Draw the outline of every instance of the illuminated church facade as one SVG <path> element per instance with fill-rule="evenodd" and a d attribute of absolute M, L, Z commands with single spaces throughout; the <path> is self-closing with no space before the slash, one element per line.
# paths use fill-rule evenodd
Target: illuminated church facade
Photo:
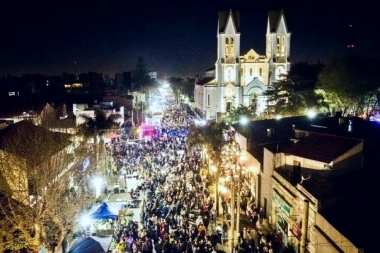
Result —
<path fill-rule="evenodd" d="M 268 105 L 266 97 L 263 94 L 272 83 L 283 78 L 288 72 L 290 68 L 290 39 L 291 35 L 288 29 L 283 11 L 269 11 L 266 33 L 266 51 L 264 56 L 259 54 L 252 49 L 240 56 L 240 20 L 239 13 L 231 10 L 227 12 L 219 12 L 218 16 L 217 49 L 217 58 L 214 69 L 206 72 L 206 77 L 201 79 L 197 79 L 194 92 L 194 99 L 195 105 L 202 113 L 205 119 L 210 120 L 214 120 L 224 116 L 229 109 L 240 105 L 251 106 L 258 115 L 264 113 Z"/>

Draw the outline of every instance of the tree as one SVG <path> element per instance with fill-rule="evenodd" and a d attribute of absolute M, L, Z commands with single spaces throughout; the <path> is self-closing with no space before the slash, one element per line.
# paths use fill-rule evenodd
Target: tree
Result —
<path fill-rule="evenodd" d="M 317 109 L 321 108 L 323 104 L 320 96 L 314 92 L 317 81 L 317 77 L 323 65 L 317 64 L 312 65 L 307 62 L 300 62 L 294 64 L 289 72 L 284 79 L 276 82 L 268 88 L 268 90 L 264 93 L 268 98 L 269 109 L 268 109 L 269 113 L 285 115 L 304 115 L 308 109 L 312 108 Z"/>
<path fill-rule="evenodd" d="M 353 56 L 348 58 L 334 58 L 329 60 L 318 76 L 318 80 L 317 93 L 322 96 L 328 105 L 329 112 L 340 111 L 344 116 L 351 115 L 357 115 L 365 113 L 365 109 L 377 102 L 378 85 L 377 74 L 377 67 L 379 63 L 379 59 L 374 59 L 358 56 Z"/>
<path fill-rule="evenodd" d="M 144 93 L 147 86 L 151 83 L 151 79 L 148 72 L 146 64 L 143 58 L 142 57 L 138 57 L 136 66 L 133 70 L 132 73 L 132 77 L 133 91 L 141 92 Z"/>
<path fill-rule="evenodd" d="M 171 88 L 178 99 L 180 96 L 181 95 L 188 96 L 186 97 L 190 98 L 194 96 L 194 85 L 195 79 L 191 78 L 186 78 L 174 77 L 175 76 L 168 78 L 168 82 L 171 84 Z"/>
<path fill-rule="evenodd" d="M 255 113 L 251 106 L 249 106 L 239 105 L 238 107 L 234 107 L 229 110 L 225 119 L 227 123 L 232 124 L 238 122 L 241 118 L 246 117 L 249 121 L 254 115 L 255 117 Z"/>
<path fill-rule="evenodd" d="M 77 126 L 77 132 L 79 136 L 82 136 L 86 138 L 86 139 L 95 137 L 98 135 L 102 136 L 101 135 L 105 134 L 105 132 L 99 132 L 100 130 L 105 129 L 119 129 L 120 127 L 119 123 L 117 121 L 121 116 L 118 114 L 111 114 L 108 116 L 106 116 L 105 112 L 100 109 L 96 109 L 95 112 L 95 117 L 93 117 L 85 115 L 80 115 L 78 116 L 85 120 L 84 121 L 83 123 Z"/>
<path fill-rule="evenodd" d="M 111 114 L 107 117 L 103 111 L 99 109 L 95 109 L 95 118 L 85 115 L 79 115 L 84 119 L 83 123 L 77 126 L 77 136 L 84 137 L 82 142 L 78 146 L 78 152 L 80 152 L 82 156 L 88 157 L 94 161 L 97 169 L 98 167 L 98 162 L 100 157 L 107 156 L 103 149 L 99 148 L 105 143 L 101 140 L 99 141 L 97 137 L 102 136 L 108 132 L 104 130 L 120 129 L 119 123 L 116 120 L 122 117 L 118 114 Z"/>
<path fill-rule="evenodd" d="M 149 75 L 146 64 L 143 58 L 142 57 L 138 57 L 136 67 L 133 69 L 132 74 L 132 90 L 134 91 L 134 95 L 136 99 L 135 105 L 136 113 L 137 123 L 139 124 L 141 120 L 142 122 L 144 108 L 148 107 L 147 106 L 147 99 L 149 95 L 149 91 L 151 91 L 152 87 L 152 81 Z"/>
<path fill-rule="evenodd" d="M 52 132 L 42 127 L 36 126 L 27 121 L 22 121 L 5 129 L 0 132 L 0 190 L 1 194 L 0 199 L 0 233 L 3 247 L 17 252 L 22 249 L 38 251 L 43 246 L 53 251 L 56 246 L 60 245 L 66 234 L 73 229 L 76 222 L 77 214 L 95 200 L 88 192 L 80 191 L 81 187 L 76 191 L 69 188 L 69 183 L 75 176 L 76 171 L 71 167 L 75 162 L 75 156 L 72 152 L 72 144 L 70 135 L 56 132 Z"/>
<path fill-rule="evenodd" d="M 209 151 L 208 156 L 209 154 L 210 159 L 218 163 L 222 163 L 222 157 L 223 147 L 229 144 L 234 142 L 233 134 L 230 130 L 230 126 L 225 122 L 221 121 L 222 122 L 211 122 L 204 126 L 191 125 L 188 137 L 187 142 L 189 149 L 199 148 L 204 149 Z"/>
<path fill-rule="evenodd" d="M 191 125 L 187 141 L 190 150 L 197 149 L 202 149 L 203 158 L 205 158 L 205 152 L 207 152 L 207 158 L 209 163 L 213 163 L 217 169 L 216 177 L 216 187 L 215 191 L 218 192 L 219 177 L 230 173 L 230 164 L 236 164 L 237 160 L 236 154 L 241 151 L 239 145 L 235 140 L 235 132 L 225 121 L 216 122 L 214 121 L 210 123 L 199 127 L 195 125 Z M 219 213 L 219 199 L 217 196 L 216 200 L 217 214 Z"/>

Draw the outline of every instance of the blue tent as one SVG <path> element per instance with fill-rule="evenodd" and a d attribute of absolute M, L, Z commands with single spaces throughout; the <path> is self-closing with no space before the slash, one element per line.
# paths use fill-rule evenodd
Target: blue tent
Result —
<path fill-rule="evenodd" d="M 90 212 L 90 217 L 93 219 L 118 219 L 119 215 L 118 216 L 118 211 L 113 208 L 112 208 L 106 203 L 102 203 L 98 209 L 91 213 Z"/>
<path fill-rule="evenodd" d="M 102 246 L 101 242 L 98 241 L 91 237 L 78 237 L 73 243 L 68 252 L 69 253 L 105 253 L 108 251 L 108 247 L 109 246 L 105 245 Z"/>

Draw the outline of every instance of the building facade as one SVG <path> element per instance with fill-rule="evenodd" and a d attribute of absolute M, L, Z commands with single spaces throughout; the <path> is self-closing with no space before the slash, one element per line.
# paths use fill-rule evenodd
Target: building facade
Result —
<path fill-rule="evenodd" d="M 199 79 L 196 81 L 194 93 L 195 106 L 203 113 L 205 118 L 209 120 L 214 120 L 224 116 L 231 108 L 241 105 L 247 106 L 251 106 L 258 114 L 263 113 L 268 104 L 263 94 L 267 87 L 277 80 L 280 80 L 290 70 L 290 36 L 283 11 L 269 11 L 266 35 L 266 51 L 264 55 L 258 54 L 255 50 L 251 49 L 241 56 L 240 37 L 241 33 L 240 28 L 240 18 L 239 13 L 231 10 L 228 12 L 219 12 L 218 19 L 217 48 L 217 59 L 215 65 L 214 78 L 211 80 L 207 79 Z"/>
<path fill-rule="evenodd" d="M 353 252 L 357 253 L 362 252 L 360 246 L 353 244 L 354 238 L 349 238 L 341 231 L 333 225 L 334 221 L 323 216 L 323 210 L 340 202 L 339 198 L 345 198 L 340 195 L 342 191 L 348 194 L 349 190 L 344 190 L 344 178 L 352 177 L 348 181 L 360 173 L 354 173 L 361 170 L 363 144 L 363 140 L 320 134 L 311 134 L 286 148 L 279 153 L 273 154 L 267 150 L 265 160 L 274 165 L 268 165 L 274 167 L 272 177 L 272 194 L 269 212 L 271 225 L 282 234 L 283 243 L 292 245 L 301 252 Z M 321 143 L 326 143 L 327 147 L 321 149 Z M 352 174 L 353 176 L 346 176 Z"/>

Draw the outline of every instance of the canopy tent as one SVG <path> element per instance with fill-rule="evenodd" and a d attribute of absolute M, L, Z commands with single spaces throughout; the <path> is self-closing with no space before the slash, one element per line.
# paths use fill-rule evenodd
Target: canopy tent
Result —
<path fill-rule="evenodd" d="M 69 250 L 68 253 L 104 253 L 108 252 L 109 245 L 110 245 L 112 239 L 111 235 L 107 237 L 80 237 L 75 240 Z"/>
<path fill-rule="evenodd" d="M 119 217 L 118 212 L 118 210 L 114 210 L 116 209 L 111 207 L 106 203 L 102 203 L 98 209 L 93 212 L 89 214 L 90 218 L 95 219 L 116 219 Z"/>
<path fill-rule="evenodd" d="M 118 213 L 120 209 L 121 210 L 122 210 L 124 206 L 124 204 L 120 202 L 106 202 L 108 206 L 111 210 L 114 213 Z M 97 204 L 93 204 L 89 211 L 86 213 L 89 215 L 93 213 L 94 212 L 99 209 L 102 204 L 101 204 L 95 203 Z"/>

